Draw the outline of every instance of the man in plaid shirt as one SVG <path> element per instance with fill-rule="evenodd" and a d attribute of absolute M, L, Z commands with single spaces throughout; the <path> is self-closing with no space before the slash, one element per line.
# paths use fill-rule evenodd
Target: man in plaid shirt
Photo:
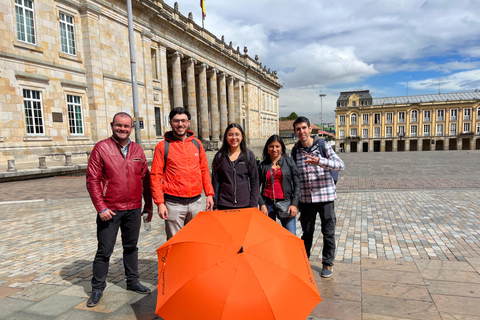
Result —
<path fill-rule="evenodd" d="M 323 236 L 322 267 L 321 277 L 330 277 L 332 274 L 332 269 L 335 252 L 335 236 L 336 218 L 334 210 L 334 200 L 336 200 L 336 191 L 335 184 L 330 170 L 337 171 L 344 170 L 345 166 L 343 161 L 338 157 L 329 144 L 317 136 L 311 137 L 312 128 L 308 118 L 301 116 L 293 124 L 294 131 L 299 140 L 292 149 L 292 155 L 297 165 L 300 177 L 301 191 L 299 207 L 300 214 L 300 221 L 303 232 L 302 240 L 309 258 L 312 244 L 315 227 L 316 215 L 318 211 L 321 221 L 321 228 Z"/>

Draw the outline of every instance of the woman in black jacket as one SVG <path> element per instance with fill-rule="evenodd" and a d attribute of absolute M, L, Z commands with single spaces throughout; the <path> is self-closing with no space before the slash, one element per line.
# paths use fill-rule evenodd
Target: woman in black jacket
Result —
<path fill-rule="evenodd" d="M 222 147 L 215 156 L 212 165 L 212 184 L 215 190 L 214 203 L 214 209 L 228 209 L 252 207 L 257 207 L 259 194 L 258 171 L 254 154 L 246 147 L 245 135 L 241 126 L 236 123 L 231 123 L 226 129 L 224 134 Z"/>
<path fill-rule="evenodd" d="M 290 205 L 287 211 L 291 214 L 288 218 L 280 219 L 283 226 L 294 234 L 296 234 L 296 224 L 295 217 L 297 214 L 297 210 L 300 194 L 300 183 L 299 174 L 295 162 L 291 158 L 286 155 L 286 148 L 283 141 L 279 135 L 272 135 L 267 141 L 263 150 L 263 160 L 259 165 L 259 181 L 261 188 L 261 192 L 259 200 L 260 210 L 276 221 L 276 215 L 274 209 L 274 200 L 290 200 Z M 274 178 L 272 184 L 272 173 Z"/>

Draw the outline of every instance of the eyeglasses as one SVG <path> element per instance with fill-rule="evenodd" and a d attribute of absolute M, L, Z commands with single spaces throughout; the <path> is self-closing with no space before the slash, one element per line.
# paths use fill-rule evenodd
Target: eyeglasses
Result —
<path fill-rule="evenodd" d="M 176 125 L 182 123 L 180 124 L 185 124 L 190 120 L 184 119 L 172 119 L 171 122 Z"/>

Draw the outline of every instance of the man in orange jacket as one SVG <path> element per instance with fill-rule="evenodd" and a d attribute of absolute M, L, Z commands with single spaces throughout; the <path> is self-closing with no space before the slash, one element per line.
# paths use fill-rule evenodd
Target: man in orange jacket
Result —
<path fill-rule="evenodd" d="M 173 236 L 197 214 L 202 209 L 201 198 L 202 189 L 207 197 L 206 210 L 212 210 L 214 191 L 210 177 L 206 153 L 200 140 L 195 138 L 193 132 L 188 130 L 190 125 L 191 117 L 190 113 L 183 108 L 177 107 L 170 112 L 169 117 L 172 130 L 165 133 L 164 140 L 159 142 L 155 150 L 151 173 L 151 183 L 153 199 L 158 208 L 158 214 L 165 222 L 167 240 Z M 166 142 L 169 147 L 165 156 Z"/>

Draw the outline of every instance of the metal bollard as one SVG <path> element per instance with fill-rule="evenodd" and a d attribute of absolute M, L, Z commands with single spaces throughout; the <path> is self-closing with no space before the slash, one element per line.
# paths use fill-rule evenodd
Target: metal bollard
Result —
<path fill-rule="evenodd" d="M 46 157 L 44 156 L 40 156 L 39 159 L 39 167 L 37 168 L 42 169 L 47 169 L 46 162 Z"/>
<path fill-rule="evenodd" d="M 15 160 L 7 160 L 8 164 L 8 167 L 7 172 L 17 172 L 17 170 L 15 166 Z"/>
<path fill-rule="evenodd" d="M 72 159 L 72 153 L 70 152 L 66 152 L 65 155 L 65 166 L 73 166 Z"/>

